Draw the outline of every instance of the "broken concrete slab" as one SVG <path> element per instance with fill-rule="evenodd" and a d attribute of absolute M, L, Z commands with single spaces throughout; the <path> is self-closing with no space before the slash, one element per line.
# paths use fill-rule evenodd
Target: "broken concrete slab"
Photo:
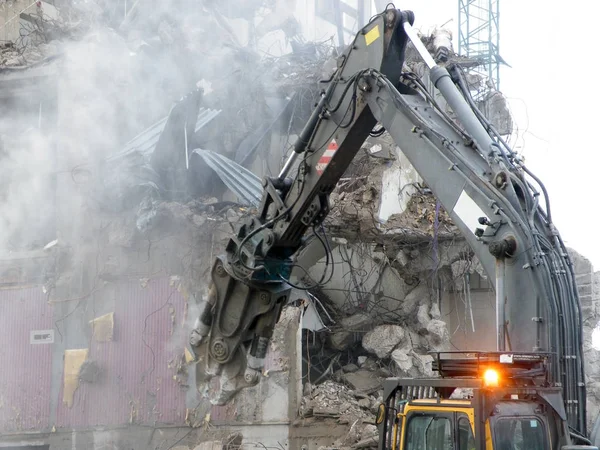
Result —
<path fill-rule="evenodd" d="M 430 342 L 433 346 L 438 346 L 446 344 L 449 342 L 449 334 L 446 323 L 442 321 L 437 319 L 432 319 L 427 326 L 427 330 L 429 334 Z"/>
<path fill-rule="evenodd" d="M 423 304 L 418 307 L 417 318 L 418 326 L 419 324 L 418 331 L 421 332 L 427 332 L 427 326 L 432 319 L 429 313 L 429 304 Z"/>
<path fill-rule="evenodd" d="M 332 348 L 339 351 L 343 351 L 346 350 L 356 343 L 356 334 L 369 331 L 374 327 L 375 319 L 367 314 L 363 313 L 358 313 L 345 318 L 340 322 L 338 331 L 336 331 L 329 336 L 329 343 Z"/>
<path fill-rule="evenodd" d="M 207 441 L 209 442 L 204 442 L 194 447 L 194 450 L 221 450 L 223 449 L 223 445 L 221 441 Z"/>
<path fill-rule="evenodd" d="M 440 309 L 437 303 L 433 303 L 431 307 L 429 313 L 432 319 L 441 319 L 441 314 Z"/>
<path fill-rule="evenodd" d="M 379 369 L 378 360 L 372 357 L 367 357 L 364 361 L 360 366 L 360 368 L 366 370 L 371 371 L 373 372 L 378 370 Z"/>
<path fill-rule="evenodd" d="M 362 440 L 351 446 L 352 449 L 364 449 L 374 447 L 376 447 L 378 442 L 378 436 L 373 436 Z"/>
<path fill-rule="evenodd" d="M 413 353 L 413 361 L 416 367 L 418 367 L 423 376 L 427 377 L 431 377 L 436 376 L 432 369 L 432 365 L 434 358 L 430 355 L 424 355 Z"/>
<path fill-rule="evenodd" d="M 411 347 L 404 347 L 402 348 L 398 348 L 394 350 L 391 354 L 391 358 L 402 371 L 408 371 L 414 366 L 413 358 L 411 354 Z"/>
<path fill-rule="evenodd" d="M 343 375 L 343 380 L 353 389 L 357 391 L 368 393 L 376 392 L 381 386 L 382 378 L 370 371 L 364 370 L 360 370 L 356 372 Z"/>
<path fill-rule="evenodd" d="M 223 441 L 224 449 L 228 450 L 229 449 L 236 449 L 241 447 L 243 440 L 243 434 L 239 432 L 235 432 L 227 436 Z"/>
<path fill-rule="evenodd" d="M 362 342 L 362 346 L 368 351 L 377 355 L 378 358 L 383 358 L 388 357 L 399 343 L 405 339 L 405 332 L 403 328 L 398 325 L 389 325 L 382 325 L 377 327 L 365 335 Z"/>
<path fill-rule="evenodd" d="M 321 384 L 314 387 L 309 395 L 305 395 L 302 400 L 300 410 L 301 416 L 305 418 L 310 417 L 337 418 L 339 423 L 345 423 L 349 424 L 359 421 L 364 421 L 372 418 L 372 414 L 370 410 L 366 410 L 359 406 L 359 402 L 363 397 L 371 398 L 365 393 L 361 393 L 355 390 L 351 390 L 348 386 L 328 380 Z"/>
<path fill-rule="evenodd" d="M 407 294 L 399 306 L 397 313 L 400 317 L 408 318 L 417 314 L 419 306 L 425 303 L 429 303 L 429 299 L 431 294 L 429 288 L 424 284 L 419 284 Z"/>
<path fill-rule="evenodd" d="M 367 398 L 363 398 L 358 401 L 358 404 L 361 408 L 366 409 L 370 409 L 371 405 L 371 401 Z"/>
<path fill-rule="evenodd" d="M 342 367 L 342 371 L 345 373 L 351 373 L 355 372 L 359 370 L 359 368 L 357 365 L 353 364 L 348 364 Z"/>

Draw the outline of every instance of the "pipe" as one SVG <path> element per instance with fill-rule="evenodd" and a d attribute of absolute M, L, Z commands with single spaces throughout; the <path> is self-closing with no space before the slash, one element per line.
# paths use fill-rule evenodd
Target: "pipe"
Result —
<path fill-rule="evenodd" d="M 299 154 L 294 151 L 291 154 L 286 161 L 283 168 L 282 169 L 278 176 L 278 180 L 283 181 L 293 166 Z"/>
<path fill-rule="evenodd" d="M 448 71 L 445 67 L 438 66 L 418 36 L 414 28 L 406 21 L 403 24 L 405 32 L 423 59 L 430 70 L 430 79 L 434 85 L 440 92 L 468 133 L 476 143 L 482 156 L 487 157 L 495 143 L 481 123 L 463 96 L 454 84 Z"/>
<path fill-rule="evenodd" d="M 496 317 L 497 339 L 497 351 L 501 352 L 505 351 L 505 262 L 503 258 L 498 258 L 496 261 Z"/>
<path fill-rule="evenodd" d="M 404 30 L 416 49 L 423 59 L 430 70 L 437 66 L 435 61 L 425 46 L 422 42 L 414 28 L 410 24 L 408 21 L 404 21 L 403 26 Z"/>
<path fill-rule="evenodd" d="M 279 181 L 283 181 L 293 166 L 299 154 L 304 152 L 316 128 L 322 113 L 325 108 L 327 97 L 326 93 L 322 93 L 320 100 L 316 107 L 313 111 L 307 123 L 301 133 L 298 137 L 294 145 L 293 152 L 289 157 L 278 176 Z"/>

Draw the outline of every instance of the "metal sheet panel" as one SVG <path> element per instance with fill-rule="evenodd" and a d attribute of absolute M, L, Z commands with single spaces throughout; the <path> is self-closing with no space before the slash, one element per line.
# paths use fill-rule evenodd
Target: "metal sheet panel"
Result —
<path fill-rule="evenodd" d="M 111 161 L 131 155 L 134 152 L 138 152 L 148 158 L 154 150 L 159 139 L 165 128 L 169 115 L 148 128 L 128 142 L 122 150 L 106 159 Z M 199 110 L 195 131 L 198 132 L 211 121 L 219 115 L 221 111 L 201 107 Z"/>
<path fill-rule="evenodd" d="M 183 320 L 185 300 L 168 279 L 150 280 L 144 288 L 137 280 L 118 285 L 114 315 L 115 325 L 113 342 L 92 342 L 90 349 L 90 359 L 95 361 L 100 369 L 100 379 L 94 383 L 81 383 L 75 394 L 72 408 L 68 408 L 62 401 L 62 389 L 55 424 L 60 428 L 85 428 L 99 426 L 134 424 L 152 426 L 158 424 L 185 424 L 185 388 L 175 379 L 178 363 L 182 358 L 186 335 Z"/>
<path fill-rule="evenodd" d="M 250 171 L 237 163 L 222 155 L 208 150 L 198 149 L 192 153 L 199 155 L 210 168 L 213 169 L 226 186 L 234 192 L 240 200 L 244 201 L 256 207 L 260 206 L 263 190 L 261 179 Z"/>
<path fill-rule="evenodd" d="M 42 339 L 32 341 L 32 330 L 51 330 L 53 326 L 52 312 L 40 287 L 0 290 L 0 354 L 0 433 L 47 429 L 49 425 L 52 351 L 51 336 L 38 336 Z"/>

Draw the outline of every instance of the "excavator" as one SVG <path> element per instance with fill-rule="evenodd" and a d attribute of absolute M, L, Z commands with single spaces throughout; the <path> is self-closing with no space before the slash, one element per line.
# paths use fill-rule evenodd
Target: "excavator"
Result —
<path fill-rule="evenodd" d="M 325 83 L 320 98 L 278 176 L 264 178 L 262 199 L 256 213 L 240 222 L 223 255 L 216 258 L 211 270 L 211 285 L 189 340 L 197 358 L 197 385 L 211 396 L 212 404 L 225 404 L 243 389 L 259 383 L 270 339 L 294 284 L 289 279 L 299 251 L 306 245 L 311 229 L 330 253 L 328 240 L 318 232 L 330 209 L 329 196 L 368 136 L 388 132 L 451 217 L 494 284 L 496 349 L 489 352 L 440 352 L 433 354 L 436 377 L 417 379 L 390 378 L 383 383 L 383 401 L 376 416 L 380 450 L 489 450 L 596 449 L 586 431 L 586 392 L 582 343 L 582 318 L 573 265 L 560 234 L 554 226 L 547 190 L 477 108 L 461 68 L 450 64 L 437 64 L 414 30 L 414 13 L 389 6 L 360 30 L 339 58 L 333 75 Z M 439 94 L 433 95 L 414 77 L 407 76 L 404 65 L 406 47 L 410 41 L 429 68 L 429 77 Z M 333 140 L 338 146 L 333 153 L 329 147 Z M 440 97 L 451 108 L 440 107 Z M 330 160 L 324 164 L 322 158 L 326 153 Z"/>

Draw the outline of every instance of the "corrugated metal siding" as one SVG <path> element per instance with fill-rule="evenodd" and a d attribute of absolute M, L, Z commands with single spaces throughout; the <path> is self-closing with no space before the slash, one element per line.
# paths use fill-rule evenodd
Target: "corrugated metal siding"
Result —
<path fill-rule="evenodd" d="M 61 385 L 55 423 L 50 423 L 52 351 L 63 351 L 50 344 L 30 345 L 30 331 L 54 328 L 53 311 L 40 287 L 24 289 L 0 290 L 0 408 L 0 432 L 31 431 L 49 430 L 54 424 L 59 428 L 82 429 L 99 426 L 117 426 L 132 423 L 151 426 L 158 424 L 184 425 L 186 410 L 186 388 L 174 379 L 178 362 L 188 337 L 188 330 L 183 325 L 185 300 L 168 279 L 150 280 L 144 288 L 138 281 L 118 284 L 114 314 L 115 326 L 114 341 L 106 343 L 92 342 L 90 346 L 90 357 L 101 369 L 101 379 L 96 383 L 81 383 L 74 396 L 72 409 L 63 404 L 63 391 Z M 229 405 L 211 408 L 211 421 L 216 422 L 232 422 L 236 420 L 238 409 L 261 403 L 260 391 L 251 389 L 243 392 L 238 399 Z M 286 356 L 270 348 L 265 363 L 265 369 L 271 371 L 281 370 L 281 361 Z M 55 368 L 62 376 L 63 365 Z M 182 375 L 183 384 L 188 380 Z"/>
<path fill-rule="evenodd" d="M 69 409 L 62 401 L 62 389 L 57 414 L 57 427 L 84 428 L 96 426 L 119 425 L 131 423 L 147 425 L 164 424 L 185 424 L 185 389 L 173 378 L 177 369 L 169 366 L 177 357 L 181 357 L 187 336 L 182 325 L 185 300 L 175 287 L 170 286 L 169 279 L 150 280 L 145 288 L 138 282 L 124 283 L 119 286 L 114 314 L 115 324 L 114 342 L 105 343 L 91 342 L 90 359 L 95 360 L 101 369 L 101 380 L 96 383 L 81 383 L 74 397 L 73 407 Z"/>
<path fill-rule="evenodd" d="M 0 432 L 9 432 L 47 429 L 49 424 L 52 351 L 52 344 L 30 344 L 30 330 L 47 330 L 53 328 L 52 312 L 40 287 L 33 288 L 0 290 Z"/>

